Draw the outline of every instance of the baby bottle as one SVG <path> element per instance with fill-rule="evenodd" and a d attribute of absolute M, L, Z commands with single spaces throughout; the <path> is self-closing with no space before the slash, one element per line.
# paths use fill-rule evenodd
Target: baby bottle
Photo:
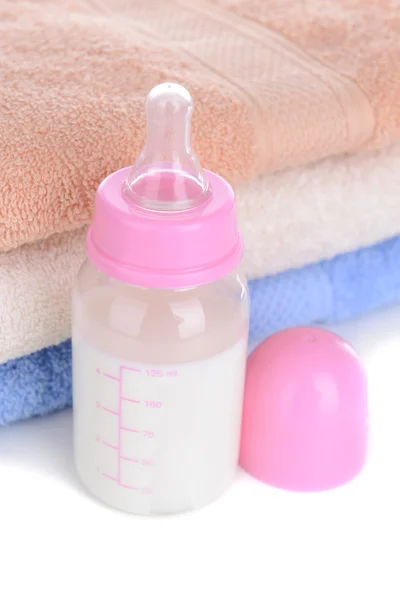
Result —
<path fill-rule="evenodd" d="M 75 457 L 77 470 L 84 485 L 97 497 L 112 506 L 136 514 L 165 514 L 199 508 L 218 497 L 233 481 L 238 461 L 248 330 L 248 294 L 245 280 L 237 269 L 242 256 L 242 240 L 237 228 L 234 191 L 226 181 L 214 173 L 202 170 L 190 144 L 191 96 L 181 85 L 165 83 L 155 87 L 148 96 L 146 104 L 147 130 L 145 145 L 134 166 L 112 173 L 101 184 L 96 192 L 94 217 L 87 236 L 87 259 L 79 273 L 73 295 L 73 392 Z"/>

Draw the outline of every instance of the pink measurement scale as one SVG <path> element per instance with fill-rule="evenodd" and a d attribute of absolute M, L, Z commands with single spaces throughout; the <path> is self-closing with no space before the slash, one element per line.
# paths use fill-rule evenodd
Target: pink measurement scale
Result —
<path fill-rule="evenodd" d="M 102 446 L 99 456 L 97 468 L 103 476 L 117 485 L 140 494 L 149 495 L 153 493 L 152 486 L 153 473 L 157 443 L 156 431 L 160 424 L 163 402 L 155 396 L 158 387 L 160 393 L 165 386 L 155 384 L 155 379 L 161 384 L 162 379 L 176 379 L 179 375 L 178 370 L 143 368 L 121 365 L 118 375 L 104 371 L 97 367 L 95 372 L 100 383 L 100 399 L 96 400 L 97 419 L 96 443 Z"/>

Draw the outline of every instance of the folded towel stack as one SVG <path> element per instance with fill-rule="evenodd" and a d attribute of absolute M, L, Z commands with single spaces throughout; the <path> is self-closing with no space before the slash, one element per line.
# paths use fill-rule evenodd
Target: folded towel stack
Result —
<path fill-rule="evenodd" d="M 84 239 L 97 185 L 107 174 L 132 162 L 144 140 L 143 100 L 150 88 L 163 80 L 176 80 L 187 86 L 195 98 L 193 144 L 204 166 L 227 177 L 237 188 L 239 218 L 246 245 L 244 265 L 251 282 L 252 309 L 250 334 L 252 343 L 282 327 L 347 318 L 400 299 L 400 236 L 400 82 L 400 40 L 395 3 L 369 6 L 367 16 L 363 4 L 342 0 L 329 7 L 324 0 L 312 0 L 293 6 L 277 0 L 223 0 L 193 3 L 188 0 L 84 0 L 58 0 L 57 5 L 40 0 L 17 3 L 1 0 L 0 72 L 5 81 L 0 109 L 2 167 L 0 183 L 0 424 L 61 408 L 71 402 L 70 313 L 70 288 L 84 257 Z"/>

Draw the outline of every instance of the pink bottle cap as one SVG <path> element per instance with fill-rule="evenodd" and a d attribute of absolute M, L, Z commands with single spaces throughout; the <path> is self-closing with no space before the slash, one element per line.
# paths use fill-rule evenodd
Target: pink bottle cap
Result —
<path fill-rule="evenodd" d="M 250 474 L 266 483 L 279 488 L 298 491 L 314 491 L 330 489 L 349 481 L 361 470 L 366 458 L 368 432 L 367 387 L 366 374 L 359 358 L 349 344 L 337 335 L 322 329 L 299 327 L 282 331 L 271 336 L 255 349 L 249 358 L 247 370 L 243 419 L 240 464 Z"/>
<path fill-rule="evenodd" d="M 230 185 L 218 175 L 201 169 L 199 162 L 190 145 L 190 125 L 192 110 L 192 100 L 186 89 L 177 84 L 165 83 L 157 86 L 150 92 L 146 100 L 147 132 L 145 145 L 132 168 L 123 169 L 108 176 L 100 185 L 96 193 L 94 217 L 87 238 L 87 254 L 92 263 L 110 276 L 139 286 L 161 288 L 179 288 L 210 282 L 226 275 L 238 265 L 242 257 L 243 245 L 236 221 L 235 195 Z"/>

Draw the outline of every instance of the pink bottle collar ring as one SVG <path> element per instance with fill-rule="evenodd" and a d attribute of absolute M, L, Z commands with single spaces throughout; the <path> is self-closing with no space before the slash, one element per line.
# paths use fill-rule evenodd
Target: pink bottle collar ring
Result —
<path fill-rule="evenodd" d="M 88 232 L 86 247 L 88 257 L 93 264 L 112 277 L 139 286 L 157 288 L 178 288 L 212 282 L 228 274 L 240 263 L 243 251 L 243 242 L 236 223 L 235 195 L 230 185 L 216 174 L 204 170 L 211 187 L 210 197 L 204 204 L 187 210 L 162 212 L 144 209 L 131 205 L 123 193 L 123 185 L 130 170 L 130 166 L 112 174 L 103 181 L 96 193 L 94 217 Z"/>

